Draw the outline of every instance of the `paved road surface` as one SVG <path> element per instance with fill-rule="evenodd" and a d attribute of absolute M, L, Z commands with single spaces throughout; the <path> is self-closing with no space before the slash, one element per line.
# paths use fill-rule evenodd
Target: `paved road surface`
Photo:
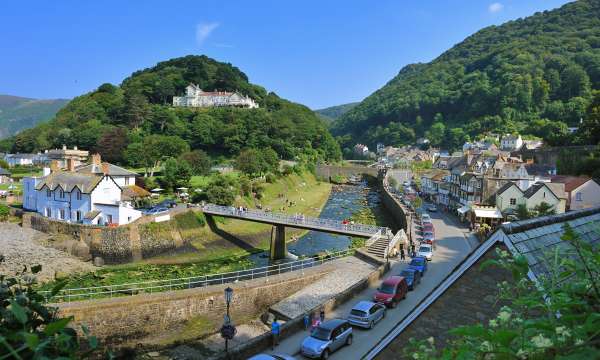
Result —
<path fill-rule="evenodd" d="M 440 212 L 431 214 L 437 237 L 437 248 L 428 270 L 419 286 L 408 294 L 407 298 L 400 303 L 396 309 L 389 309 L 385 318 L 381 321 L 371 330 L 363 330 L 359 328 L 354 328 L 354 341 L 351 346 L 342 348 L 329 357 L 333 359 L 360 359 L 429 293 L 468 253 L 475 242 L 474 239 L 467 239 L 468 231 L 463 227 L 459 227 L 455 219 Z M 301 342 L 309 333 L 304 331 L 295 334 L 289 338 L 285 339 L 273 352 L 292 354 L 299 359 L 303 358 L 299 351 Z M 377 286 L 365 290 L 349 301 L 339 307 L 331 313 L 326 314 L 326 318 L 340 317 L 345 319 L 354 304 L 361 300 L 371 300 Z M 393 265 L 387 276 L 397 274 L 405 265 L 398 263 Z"/>

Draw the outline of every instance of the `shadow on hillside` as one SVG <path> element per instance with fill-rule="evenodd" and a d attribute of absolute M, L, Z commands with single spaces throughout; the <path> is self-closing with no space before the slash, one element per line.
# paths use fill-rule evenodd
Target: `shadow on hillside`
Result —
<path fill-rule="evenodd" d="M 219 228 L 218 227 L 214 219 L 214 217 L 210 216 L 206 216 L 206 221 L 208 225 L 212 232 L 235 245 L 249 252 L 259 252 L 264 250 L 255 247 L 254 246 L 231 234 Z"/>

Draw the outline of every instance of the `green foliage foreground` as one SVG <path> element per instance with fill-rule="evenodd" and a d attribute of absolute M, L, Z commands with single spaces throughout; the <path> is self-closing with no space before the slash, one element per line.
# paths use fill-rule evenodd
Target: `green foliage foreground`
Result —
<path fill-rule="evenodd" d="M 540 278 L 537 285 L 526 276 L 529 269 L 527 260 L 523 257 L 512 258 L 506 251 L 500 251 L 500 259 L 486 262 L 483 266 L 498 266 L 509 270 L 513 276 L 513 281 L 500 284 L 500 299 L 511 303 L 502 308 L 495 319 L 490 320 L 488 324 L 481 324 L 460 327 L 450 331 L 456 337 L 442 349 L 436 349 L 433 338 L 419 343 L 412 342 L 412 347 L 405 352 L 407 358 L 422 359 L 600 359 L 600 253 L 589 244 L 581 240 L 569 226 L 565 225 L 562 240 L 571 244 L 573 248 L 568 255 L 559 252 L 558 246 L 553 254 L 548 254 L 546 261 L 550 271 L 547 277 Z M 598 227 L 593 231 L 600 232 Z"/>

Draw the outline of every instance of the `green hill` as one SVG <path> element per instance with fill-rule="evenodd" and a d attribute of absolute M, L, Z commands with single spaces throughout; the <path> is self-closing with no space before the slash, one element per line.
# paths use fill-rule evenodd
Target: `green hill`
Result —
<path fill-rule="evenodd" d="M 150 68 L 135 72 L 118 86 L 104 84 L 94 91 L 74 99 L 58 112 L 52 121 L 22 132 L 12 138 L 2 142 L 2 148 L 23 152 L 36 151 L 63 145 L 74 146 L 99 152 L 109 161 L 138 165 L 149 152 L 157 152 L 161 156 L 174 156 L 183 151 L 201 149 L 214 156 L 230 157 L 249 147 L 262 149 L 270 147 L 283 159 L 292 159 L 298 156 L 320 157 L 326 159 L 338 159 L 341 153 L 338 145 L 328 131 L 326 125 L 308 107 L 285 100 L 259 86 L 249 83 L 247 76 L 231 64 L 219 62 L 204 56 L 187 56 L 162 62 Z M 201 109 L 177 108 L 171 106 L 173 96 L 184 94 L 186 86 L 191 83 L 197 84 L 206 91 L 237 91 L 254 99 L 261 107 L 257 109 L 223 108 L 205 108 Z"/>
<path fill-rule="evenodd" d="M 15 134 L 20 131 L 34 126 L 43 121 L 51 119 L 68 101 L 64 99 L 56 99 L 42 100 L 6 95 L 0 95 L 0 138 L 4 138 Z"/>
<path fill-rule="evenodd" d="M 330 123 L 339 118 L 359 104 L 359 102 L 350 103 L 334 106 L 329 107 L 321 109 L 315 110 L 314 109 L 315 113 L 328 123 Z"/>
<path fill-rule="evenodd" d="M 519 132 L 542 137 L 552 144 L 570 143 L 567 126 L 577 126 L 591 101 L 593 89 L 600 89 L 600 0 L 580 0 L 551 11 L 537 13 L 529 17 L 482 29 L 428 63 L 412 64 L 405 67 L 393 79 L 335 122 L 332 127 L 333 134 L 339 136 L 345 148 L 357 142 L 364 142 L 370 146 L 379 141 L 389 144 L 407 144 L 426 134 L 434 144 L 456 149 L 465 139 L 487 132 Z"/>

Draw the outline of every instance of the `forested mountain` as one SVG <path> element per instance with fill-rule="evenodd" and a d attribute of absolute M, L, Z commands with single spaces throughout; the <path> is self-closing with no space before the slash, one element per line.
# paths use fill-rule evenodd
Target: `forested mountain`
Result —
<path fill-rule="evenodd" d="M 12 138 L 2 141 L 2 148 L 15 152 L 31 152 L 64 145 L 73 146 L 100 152 L 107 161 L 138 166 L 153 162 L 159 157 L 176 156 L 190 150 L 203 150 L 214 156 L 221 155 L 227 157 L 238 154 L 243 148 L 274 149 L 280 158 L 289 159 L 302 155 L 331 159 L 339 158 L 341 153 L 338 145 L 328 131 L 326 125 L 307 107 L 287 101 L 259 86 L 249 83 L 246 74 L 230 64 L 218 62 L 205 56 L 187 56 L 159 63 L 153 67 L 135 72 L 118 86 L 103 83 L 97 90 L 73 99 L 68 105 L 58 112 L 53 120 L 22 132 Z M 237 91 L 254 99 L 261 107 L 257 109 L 225 108 L 208 108 L 200 109 L 176 108 L 171 106 L 173 96 L 185 94 L 185 86 L 191 83 L 197 84 L 206 91 Z"/>
<path fill-rule="evenodd" d="M 407 65 L 393 79 L 335 122 L 332 127 L 333 135 L 338 135 L 344 147 L 349 147 L 358 141 L 372 145 L 378 141 L 394 145 L 411 143 L 419 136 L 427 136 L 434 145 L 456 148 L 467 139 L 488 132 L 518 132 L 542 137 L 551 144 L 559 145 L 574 141 L 585 142 L 584 138 L 568 135 L 567 126 L 578 126 L 580 119 L 586 119 L 586 112 L 593 96 L 593 89 L 600 89 L 600 0 L 580 0 L 551 11 L 541 12 L 529 17 L 482 29 L 429 63 Z"/>
<path fill-rule="evenodd" d="M 36 125 L 40 122 L 53 118 L 57 111 L 69 101 L 65 99 L 55 99 L 41 100 L 8 95 L 0 95 L 0 138 L 4 138 L 12 135 L 24 129 L 30 128 Z"/>
<path fill-rule="evenodd" d="M 325 108 L 316 110 L 315 111 L 320 117 L 328 123 L 330 123 L 339 118 L 359 104 L 359 102 L 354 102 L 352 103 L 344 104 Z"/>

